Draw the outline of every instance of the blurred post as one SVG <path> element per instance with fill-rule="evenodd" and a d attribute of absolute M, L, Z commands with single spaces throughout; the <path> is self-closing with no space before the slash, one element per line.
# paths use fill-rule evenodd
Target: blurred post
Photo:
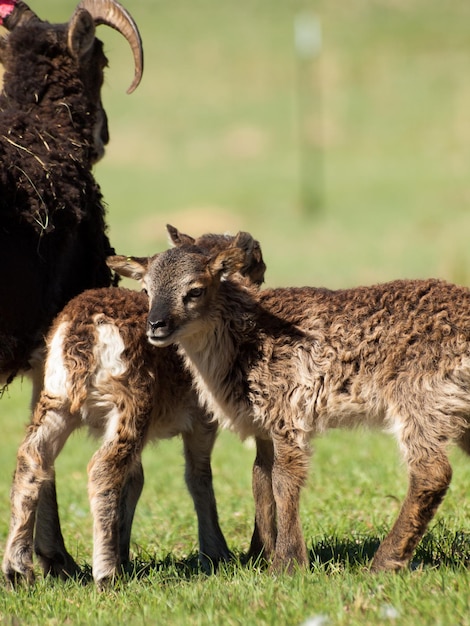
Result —
<path fill-rule="evenodd" d="M 300 200 L 302 211 L 306 214 L 318 213 L 324 207 L 324 170 L 321 125 L 322 111 L 321 84 L 319 72 L 315 65 L 320 55 L 322 46 L 322 35 L 320 19 L 314 14 L 309 12 L 302 12 L 294 16 L 294 37 L 297 71 L 297 91 L 298 113 L 300 189 Z"/>

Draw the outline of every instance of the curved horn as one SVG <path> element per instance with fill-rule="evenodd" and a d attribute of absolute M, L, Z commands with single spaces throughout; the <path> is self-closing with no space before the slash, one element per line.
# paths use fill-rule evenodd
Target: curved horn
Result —
<path fill-rule="evenodd" d="M 130 45 L 134 56 L 135 72 L 134 79 L 130 87 L 128 88 L 127 93 L 132 93 L 137 87 L 141 81 L 143 70 L 143 47 L 139 31 L 135 22 L 129 12 L 116 0 L 81 0 L 76 9 L 86 9 L 92 16 L 96 24 L 102 24 L 110 26 L 119 32 L 126 38 Z"/>
<path fill-rule="evenodd" d="M 10 31 L 20 25 L 23 25 L 32 20 L 37 21 L 41 21 L 38 17 L 25 3 L 20 0 L 0 0 L 0 24 Z"/>

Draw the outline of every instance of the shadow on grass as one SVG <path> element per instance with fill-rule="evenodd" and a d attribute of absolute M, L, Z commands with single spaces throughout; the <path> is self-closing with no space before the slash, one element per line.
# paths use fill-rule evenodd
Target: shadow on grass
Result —
<path fill-rule="evenodd" d="M 325 536 L 313 542 L 309 551 L 310 569 L 321 568 L 327 570 L 331 568 L 350 569 L 364 569 L 369 567 L 373 557 L 378 548 L 383 537 L 356 534 L 352 536 Z M 470 565 L 470 533 L 450 531 L 440 523 L 434 526 L 432 530 L 425 535 L 416 550 L 410 566 L 412 570 L 424 567 L 445 567 L 453 569 L 468 569 Z M 143 552 L 125 566 L 122 575 L 114 582 L 118 587 L 132 580 L 144 581 L 158 578 L 159 585 L 176 581 L 189 581 L 194 578 L 217 573 L 217 565 L 209 572 L 201 566 L 196 551 L 185 558 L 177 558 L 170 553 L 162 559 L 156 559 Z M 229 568 L 264 569 L 268 565 L 260 560 L 254 562 L 242 553 L 234 555 L 232 560 L 219 566 L 225 571 Z M 85 585 L 93 582 L 91 567 L 86 564 L 77 578 L 80 583 Z"/>
<path fill-rule="evenodd" d="M 219 568 L 225 568 L 238 561 L 235 556 L 232 561 L 218 563 L 201 565 L 198 554 L 199 553 L 195 552 L 184 558 L 178 558 L 171 553 L 167 554 L 163 559 L 157 559 L 148 554 L 142 553 L 132 560 L 122 568 L 122 575 L 119 579 L 123 581 L 137 580 L 141 581 L 158 579 L 159 585 L 176 581 L 180 582 L 187 581 L 199 577 L 211 576 L 217 572 Z"/>
<path fill-rule="evenodd" d="M 422 567 L 445 567 L 461 569 L 470 567 L 470 533 L 448 531 L 443 524 L 437 524 L 434 528 L 423 537 L 416 550 L 410 566 L 412 570 Z M 352 537 L 341 537 L 333 536 L 322 538 L 314 543 L 309 551 L 309 559 L 311 568 L 338 565 L 355 568 L 361 568 L 369 566 L 383 538 L 366 536 L 356 535 Z"/>
<path fill-rule="evenodd" d="M 433 531 L 426 534 L 418 546 L 414 556 L 413 562 L 421 562 L 425 565 L 442 566 L 453 568 L 468 568 L 470 565 L 470 533 L 461 531 L 453 532 L 445 532 L 445 527 L 438 523 Z M 442 526 L 442 530 L 439 530 L 439 526 Z"/>
<path fill-rule="evenodd" d="M 199 562 L 197 552 L 183 559 L 178 559 L 170 553 L 160 561 L 148 555 L 140 555 L 122 566 L 121 572 L 114 581 L 109 584 L 110 588 L 116 587 L 131 580 L 144 580 L 158 575 L 163 579 L 170 579 L 189 580 L 194 577 L 212 573 L 204 571 Z M 91 565 L 87 563 L 82 566 L 80 571 L 72 579 L 81 585 L 95 584 L 94 583 Z M 217 571 L 215 566 L 212 571 Z"/>
<path fill-rule="evenodd" d="M 337 536 L 328 536 L 320 538 L 312 544 L 309 550 L 310 569 L 321 567 L 326 569 L 334 565 L 342 568 L 359 569 L 368 568 L 385 534 L 383 536 L 355 535 L 343 537 Z M 423 538 L 416 550 L 410 566 L 412 570 L 424 567 L 446 567 L 454 569 L 468 569 L 470 565 L 470 533 L 451 531 L 442 523 L 437 523 Z M 199 564 L 197 552 L 187 558 L 178 560 L 169 553 L 163 560 L 135 563 L 136 577 L 141 578 L 156 572 L 167 578 L 176 577 L 187 580 L 205 573 Z M 239 554 L 234 556 L 232 561 L 222 567 L 234 565 L 246 568 L 263 568 L 267 565 L 262 562 L 249 560 L 246 554 Z M 216 566 L 210 574 L 218 572 Z"/>
<path fill-rule="evenodd" d="M 197 576 L 203 575 L 212 572 L 205 572 L 200 564 L 197 553 L 190 554 L 188 557 L 179 559 L 170 553 L 160 560 L 152 558 L 148 560 L 141 557 L 135 559 L 129 563 L 125 570 L 126 577 L 138 579 L 139 580 L 151 577 L 156 574 L 160 575 L 164 578 L 176 578 L 180 580 L 189 580 Z M 215 566 L 212 571 L 217 571 Z"/>
<path fill-rule="evenodd" d="M 361 536 L 347 537 L 342 537 L 332 536 L 323 538 L 314 543 L 309 552 L 309 561 L 312 568 L 320 566 L 328 566 L 332 564 L 338 564 L 343 566 L 362 567 L 368 565 L 376 551 L 380 543 L 380 539 L 376 537 Z"/>

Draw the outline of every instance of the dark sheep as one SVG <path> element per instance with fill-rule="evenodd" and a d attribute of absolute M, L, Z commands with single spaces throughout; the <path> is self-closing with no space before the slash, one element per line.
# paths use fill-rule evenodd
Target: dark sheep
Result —
<path fill-rule="evenodd" d="M 0 22 L 8 32 L 0 41 L 0 62 L 4 65 L 3 89 L 0 97 L 0 260 L 3 276 L 0 286 L 0 381 L 9 383 L 18 372 L 29 371 L 33 380 L 33 400 L 38 396 L 42 382 L 43 338 L 55 316 L 71 298 L 88 288 L 109 286 L 118 282 L 106 264 L 106 259 L 113 251 L 106 233 L 105 208 L 99 187 L 92 173 L 92 166 L 102 155 L 109 138 L 106 114 L 102 106 L 100 92 L 107 63 L 102 44 L 95 36 L 95 25 L 105 24 L 118 30 L 129 42 L 135 59 L 135 76 L 130 92 L 139 84 L 143 68 L 143 56 L 140 36 L 134 21 L 124 8 L 114 0 L 83 0 L 76 8 L 68 24 L 53 24 L 40 20 L 24 2 L 13 0 L 0 0 Z"/>

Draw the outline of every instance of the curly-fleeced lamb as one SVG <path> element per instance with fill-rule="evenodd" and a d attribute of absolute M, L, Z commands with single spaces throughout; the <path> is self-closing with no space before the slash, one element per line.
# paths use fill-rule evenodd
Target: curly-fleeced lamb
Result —
<path fill-rule="evenodd" d="M 395 434 L 408 469 L 409 480 L 408 491 L 394 525 L 377 550 L 372 563 L 372 572 L 405 568 L 444 497 L 451 481 L 452 469 L 448 455 L 452 442 L 470 456 L 470 289 L 437 280 L 398 280 L 380 285 L 332 291 L 324 288 L 298 287 L 256 290 L 231 278 L 245 262 L 251 245 L 249 235 L 242 233 L 231 248 L 209 256 L 192 246 L 170 249 L 143 262 L 133 261 L 134 273 L 148 290 L 150 306 L 146 332 L 150 343 L 163 349 L 176 342 L 194 378 L 201 401 L 225 424 L 244 437 L 255 436 L 257 452 L 253 470 L 253 491 L 255 502 L 255 527 L 248 556 L 270 560 L 272 571 L 292 571 L 309 563 L 299 516 L 300 493 L 308 475 L 311 437 L 332 427 L 381 426 Z"/>

